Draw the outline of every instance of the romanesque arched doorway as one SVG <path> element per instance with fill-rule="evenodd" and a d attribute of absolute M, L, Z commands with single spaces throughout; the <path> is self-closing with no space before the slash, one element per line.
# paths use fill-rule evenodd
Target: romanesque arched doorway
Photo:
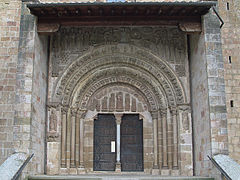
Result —
<path fill-rule="evenodd" d="M 125 169 L 127 171 L 142 171 L 149 173 L 168 175 L 191 173 L 192 166 L 190 162 L 184 160 L 189 153 L 192 158 L 191 150 L 192 144 L 190 139 L 186 142 L 185 140 L 191 132 L 189 107 L 182 83 L 167 62 L 161 59 L 146 49 L 125 43 L 119 43 L 112 45 L 100 45 L 78 57 L 67 66 L 57 78 L 54 89 L 52 92 L 52 101 L 57 103 L 51 105 L 49 133 L 54 135 L 54 133 L 59 132 L 59 142 L 58 146 L 59 158 L 59 166 L 56 168 L 58 173 L 68 173 L 72 174 L 85 173 L 90 173 L 94 171 L 105 170 L 120 172 Z M 135 137 L 140 136 L 141 138 L 135 141 L 135 146 L 141 145 L 139 142 L 142 141 L 142 153 L 137 154 L 137 151 L 133 151 L 136 155 L 135 159 L 139 159 L 142 154 L 142 162 L 136 163 L 140 166 L 133 168 L 126 167 L 134 161 L 127 164 L 121 154 L 128 154 L 120 148 L 125 146 L 121 142 L 121 124 L 124 120 L 122 127 L 131 129 L 135 126 L 143 129 L 136 132 Z M 97 161 L 100 156 L 109 156 L 104 150 L 96 152 L 97 146 L 95 141 L 98 128 L 105 128 L 100 132 L 106 132 L 104 136 L 108 136 L 107 128 L 112 127 L 112 139 L 107 140 L 109 153 L 113 153 L 111 157 L 102 160 L 108 160 L 109 163 L 102 170 Z M 111 149 L 113 141 L 115 142 L 115 152 Z M 184 150 L 185 145 L 191 149 Z M 104 125 L 96 125 L 101 121 Z M 142 120 L 142 126 L 137 122 Z M 129 144 L 129 137 L 125 144 Z M 106 121 L 100 119 L 104 116 Z M 110 163 L 112 168 L 107 167 Z M 135 124 L 129 124 L 135 122 Z"/>

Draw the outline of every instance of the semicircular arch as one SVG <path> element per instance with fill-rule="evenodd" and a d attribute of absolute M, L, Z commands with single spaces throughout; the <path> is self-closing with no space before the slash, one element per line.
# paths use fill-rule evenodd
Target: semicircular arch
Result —
<path fill-rule="evenodd" d="M 182 86 L 180 81 L 177 77 L 172 69 L 168 66 L 166 62 L 162 60 L 150 53 L 142 50 L 142 49 L 134 46 L 128 45 L 118 45 L 114 46 L 110 45 L 106 46 L 96 48 L 92 51 L 81 57 L 70 65 L 69 66 L 58 80 L 53 97 L 57 98 L 61 97 L 65 94 L 69 95 L 73 90 L 76 86 L 80 79 L 84 78 L 89 72 L 93 71 L 97 71 L 104 66 L 114 66 L 114 64 L 120 63 L 124 64 L 128 66 L 133 66 L 136 68 L 140 68 L 160 81 L 167 94 L 171 91 L 174 93 L 176 104 L 180 104 L 185 102 L 186 100 L 183 86 Z M 124 53 L 124 51 L 127 47 L 133 49 L 133 54 Z"/>

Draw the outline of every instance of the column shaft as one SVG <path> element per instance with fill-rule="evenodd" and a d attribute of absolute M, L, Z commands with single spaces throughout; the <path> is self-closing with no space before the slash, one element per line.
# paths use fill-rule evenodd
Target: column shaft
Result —
<path fill-rule="evenodd" d="M 163 140 L 163 151 L 162 149 L 163 153 L 163 157 L 162 155 L 163 163 L 163 168 L 167 168 L 168 166 L 168 161 L 167 157 L 168 158 L 167 154 L 168 150 L 167 143 L 167 127 L 168 129 L 167 124 L 167 111 L 166 109 L 162 109 L 161 114 L 162 120 L 162 124 Z"/>
<path fill-rule="evenodd" d="M 76 114 L 75 110 L 72 110 L 71 115 L 71 151 L 70 149 L 71 153 L 70 166 L 71 167 L 75 167 L 75 129 L 76 123 L 75 125 L 76 121 Z"/>
<path fill-rule="evenodd" d="M 177 121 L 178 123 L 177 119 L 178 115 L 177 117 L 177 111 L 175 111 L 173 115 L 173 147 L 174 145 L 173 150 L 173 167 L 177 168 L 178 166 L 178 126 Z"/>
<path fill-rule="evenodd" d="M 84 120 L 83 118 L 80 118 L 80 167 L 84 167 L 83 156 L 84 150 L 83 152 L 84 140 L 84 122 L 83 124 Z"/>
<path fill-rule="evenodd" d="M 117 124 L 117 162 L 121 163 L 120 162 L 120 124 Z"/>
<path fill-rule="evenodd" d="M 157 120 L 158 122 L 158 112 L 154 112 L 152 115 L 153 121 L 153 129 L 154 145 L 154 169 L 158 169 L 159 168 L 158 165 L 158 127 L 157 122 L 158 124 Z"/>
<path fill-rule="evenodd" d="M 61 167 L 65 168 L 66 166 L 66 112 L 62 110 L 61 113 L 62 119 L 61 117 L 62 121 L 62 125 L 61 136 Z"/>

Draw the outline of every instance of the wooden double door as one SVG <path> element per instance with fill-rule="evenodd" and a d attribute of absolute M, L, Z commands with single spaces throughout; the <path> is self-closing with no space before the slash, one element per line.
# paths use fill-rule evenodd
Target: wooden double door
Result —
<path fill-rule="evenodd" d="M 139 114 L 123 114 L 120 127 L 120 155 L 121 171 L 143 171 L 143 122 L 139 118 Z M 117 150 L 117 128 L 115 116 L 112 114 L 99 114 L 97 119 L 94 122 L 94 167 L 94 171 L 115 171 L 116 164 Z"/>

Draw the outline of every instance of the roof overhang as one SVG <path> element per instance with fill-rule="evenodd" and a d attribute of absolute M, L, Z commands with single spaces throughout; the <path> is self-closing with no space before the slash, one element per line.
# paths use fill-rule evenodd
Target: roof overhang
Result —
<path fill-rule="evenodd" d="M 204 1 L 200 2 L 123 2 L 105 3 L 101 2 L 87 3 L 44 3 L 28 4 L 27 6 L 30 10 L 32 14 L 38 17 L 38 24 L 56 24 L 60 26 L 130 26 L 144 26 L 149 25 L 154 26 L 154 25 L 177 26 L 184 23 L 191 24 L 201 23 L 201 16 L 207 13 L 211 7 L 216 5 L 216 1 Z"/>

